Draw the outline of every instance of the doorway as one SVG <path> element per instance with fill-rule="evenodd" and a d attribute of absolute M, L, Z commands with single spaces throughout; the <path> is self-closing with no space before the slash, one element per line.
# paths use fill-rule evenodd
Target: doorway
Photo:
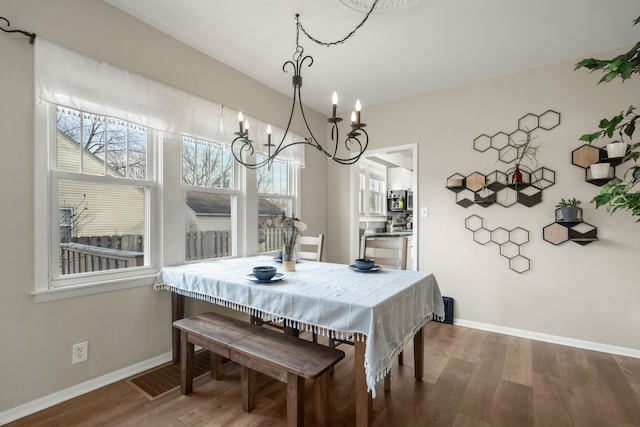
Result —
<path fill-rule="evenodd" d="M 407 263 L 407 269 L 418 270 L 418 248 L 419 222 L 417 216 L 419 203 L 418 170 L 418 144 L 414 143 L 405 145 L 368 150 L 351 169 L 351 198 L 350 259 L 360 258 L 362 238 L 365 234 L 369 236 L 374 234 L 383 236 L 388 232 L 387 228 L 388 224 L 392 233 L 400 233 L 409 237 L 409 251 Z M 396 194 L 398 192 L 403 195 L 411 196 L 411 200 L 403 200 L 402 208 L 395 205 L 388 206 L 387 199 L 390 193 Z M 381 177 L 384 177 L 384 182 L 380 184 Z"/>

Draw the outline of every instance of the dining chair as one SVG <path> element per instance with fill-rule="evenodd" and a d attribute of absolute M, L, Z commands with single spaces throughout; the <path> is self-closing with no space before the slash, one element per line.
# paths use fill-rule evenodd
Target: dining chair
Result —
<path fill-rule="evenodd" d="M 324 238 L 324 234 L 320 234 L 317 236 L 299 236 L 297 240 L 299 247 L 298 254 L 298 258 L 300 259 L 316 261 L 321 261 L 322 257 Z"/>
<path fill-rule="evenodd" d="M 375 264 L 384 267 L 405 270 L 407 261 L 407 249 L 408 245 L 406 236 L 394 236 L 396 237 L 374 238 L 364 238 L 363 258 L 371 258 L 375 260 Z M 370 255 L 374 253 L 376 255 Z"/>
<path fill-rule="evenodd" d="M 298 259 L 316 261 L 320 262 L 322 258 L 324 239 L 324 234 L 320 234 L 317 236 L 299 236 L 297 239 L 298 248 L 297 255 Z M 297 331 L 287 329 L 281 322 L 265 321 L 258 317 L 251 315 L 251 323 L 258 325 L 268 325 L 285 331 L 285 333 L 296 333 Z M 317 344 L 317 332 L 312 332 L 312 341 Z"/>
<path fill-rule="evenodd" d="M 299 236 L 297 240 L 298 246 L 299 246 L 297 254 L 299 259 L 316 261 L 321 262 L 322 258 L 324 239 L 324 234 L 320 234 L 317 236 Z M 312 340 L 314 343 L 318 343 L 317 332 L 312 332 Z"/>
<path fill-rule="evenodd" d="M 368 238 L 364 236 L 362 255 L 363 258 L 371 258 L 375 260 L 375 265 L 387 268 L 406 270 L 408 241 L 407 236 L 399 236 L 379 238 Z M 342 342 L 353 346 L 353 341 L 330 339 L 329 346 L 334 347 Z M 391 387 L 390 382 L 390 372 L 385 378 L 384 387 L 385 391 L 390 391 Z M 398 361 L 399 365 L 403 365 L 403 352 L 398 353 Z"/>

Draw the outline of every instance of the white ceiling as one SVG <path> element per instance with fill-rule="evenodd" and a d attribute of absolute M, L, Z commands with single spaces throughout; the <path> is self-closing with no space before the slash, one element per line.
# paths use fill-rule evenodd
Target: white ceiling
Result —
<path fill-rule="evenodd" d="M 364 111 L 369 106 L 568 59 L 577 60 L 601 51 L 634 43 L 640 39 L 640 26 L 634 28 L 631 23 L 640 13 L 638 0 L 423 0 L 410 8 L 385 14 L 373 14 L 362 28 L 344 44 L 331 47 L 318 46 L 301 34 L 300 41 L 305 53 L 314 57 L 313 66 L 303 69 L 302 97 L 304 103 L 325 114 L 330 114 L 331 95 L 335 89 L 340 97 L 339 112 L 350 111 L 358 97 L 362 101 Z M 295 14 L 299 12 L 302 25 L 315 37 L 325 41 L 340 39 L 356 27 L 365 15 L 344 6 L 339 0 L 104 0 L 112 5 L 281 92 L 291 96 L 291 73 L 282 72 L 282 63 L 291 59 L 295 48 Z"/>

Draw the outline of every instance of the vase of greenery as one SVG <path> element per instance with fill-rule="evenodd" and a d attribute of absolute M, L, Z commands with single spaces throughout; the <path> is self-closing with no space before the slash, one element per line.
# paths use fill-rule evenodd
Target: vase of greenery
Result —
<path fill-rule="evenodd" d="M 581 201 L 575 198 L 566 200 L 563 198 L 556 206 L 560 212 L 561 216 L 559 220 L 561 222 L 580 222 L 580 207 Z"/>
<path fill-rule="evenodd" d="M 519 144 L 515 142 L 509 136 L 509 149 L 515 149 L 517 154 L 514 166 L 505 172 L 508 177 L 510 184 L 516 186 L 524 184 L 528 184 L 528 180 L 524 178 L 531 174 L 538 163 L 536 158 L 539 148 L 540 147 L 533 143 L 536 136 L 532 136 L 530 131 L 526 130 L 526 139 Z M 529 162 L 532 167 L 528 167 L 524 162 Z"/>
<path fill-rule="evenodd" d="M 640 166 L 638 162 L 640 155 L 640 142 L 633 142 L 633 138 L 640 116 L 635 113 L 636 107 L 630 106 L 626 111 L 624 110 L 610 119 L 602 119 L 599 124 L 599 131 L 582 135 L 579 139 L 590 144 L 602 138 L 612 138 L 616 136 L 623 142 L 629 141 L 630 145 L 621 161 L 629 165 L 623 173 L 621 178 L 614 178 L 602 187 L 600 192 L 592 201 L 596 203 L 596 208 L 604 205 L 609 212 L 614 212 L 618 210 L 628 211 L 640 221 Z M 607 83 L 618 77 L 623 81 L 629 79 L 632 75 L 640 73 L 640 41 L 627 52 L 609 60 L 604 60 L 591 58 L 583 60 L 576 64 L 576 69 L 584 68 L 603 71 L 604 75 L 598 83 Z M 634 26 L 640 22 L 640 16 L 633 21 Z"/>
<path fill-rule="evenodd" d="M 287 217 L 283 215 L 281 222 L 282 235 L 283 241 L 282 259 L 283 269 L 286 271 L 295 271 L 295 264 L 297 260 L 296 251 L 297 238 L 302 232 L 306 230 L 306 224 L 294 217 Z"/>

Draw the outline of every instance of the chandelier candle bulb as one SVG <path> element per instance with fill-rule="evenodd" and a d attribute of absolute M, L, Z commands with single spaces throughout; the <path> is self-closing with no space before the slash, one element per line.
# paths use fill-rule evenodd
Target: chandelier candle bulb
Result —
<path fill-rule="evenodd" d="M 356 123 L 356 112 L 354 111 L 352 111 L 351 118 L 352 125 L 353 127 Z"/>
<path fill-rule="evenodd" d="M 333 112 L 332 117 L 335 118 L 336 116 L 337 111 L 337 107 L 338 99 L 337 92 L 334 91 L 333 95 L 332 96 L 332 107 Z"/>
<path fill-rule="evenodd" d="M 248 120 L 245 120 L 244 122 L 244 126 L 247 137 L 248 139 L 249 131 L 249 124 Z"/>
<path fill-rule="evenodd" d="M 272 130 L 270 124 L 268 124 L 267 129 L 268 142 L 267 143 L 269 146 L 271 143 L 271 138 Z"/>
<path fill-rule="evenodd" d="M 242 133 L 243 131 L 243 124 L 244 120 L 242 112 L 239 112 L 238 114 L 239 128 L 239 132 Z"/>
<path fill-rule="evenodd" d="M 361 106 L 361 104 L 359 100 L 357 100 L 355 105 L 356 117 L 356 124 L 360 124 Z"/>

